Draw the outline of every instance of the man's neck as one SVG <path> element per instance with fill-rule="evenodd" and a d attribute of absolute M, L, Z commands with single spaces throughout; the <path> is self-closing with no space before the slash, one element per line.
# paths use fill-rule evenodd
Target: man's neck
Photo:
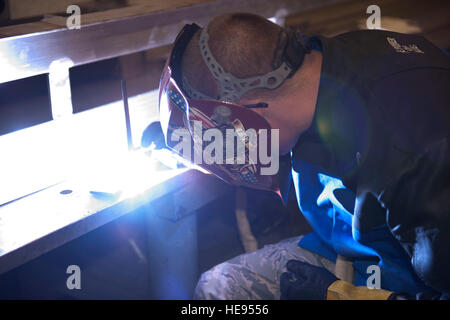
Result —
<path fill-rule="evenodd" d="M 322 52 L 314 50 L 309 54 L 305 56 L 305 68 L 299 75 L 300 90 L 297 91 L 299 106 L 299 111 L 302 119 L 301 123 L 300 134 L 311 126 L 315 111 L 319 88 L 322 64 Z"/>
<path fill-rule="evenodd" d="M 291 132 L 291 140 L 289 144 L 291 148 L 295 145 L 300 135 L 308 129 L 311 125 L 314 117 L 315 111 L 319 88 L 322 63 L 322 53 L 314 49 L 310 54 L 306 55 L 304 63 L 298 73 L 294 76 L 293 80 L 298 84 L 292 92 L 292 95 L 286 98 L 286 108 L 291 110 L 290 115 L 291 115 L 289 127 Z"/>

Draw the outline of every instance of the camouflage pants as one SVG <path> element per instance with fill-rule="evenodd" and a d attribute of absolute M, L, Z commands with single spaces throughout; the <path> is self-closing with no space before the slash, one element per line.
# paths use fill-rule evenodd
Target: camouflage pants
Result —
<path fill-rule="evenodd" d="M 286 271 L 286 262 L 292 259 L 300 260 L 314 265 L 323 267 L 334 273 L 335 263 L 334 263 L 297 245 L 301 237 L 294 237 L 275 244 L 265 246 L 261 249 L 250 253 L 243 254 L 216 266 L 202 274 L 195 290 L 194 299 L 248 300 L 255 299 L 271 300 L 280 298 L 280 277 L 282 273 Z"/>

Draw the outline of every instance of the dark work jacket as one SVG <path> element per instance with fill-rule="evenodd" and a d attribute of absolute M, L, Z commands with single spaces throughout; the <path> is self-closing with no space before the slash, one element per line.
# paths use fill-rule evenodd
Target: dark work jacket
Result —
<path fill-rule="evenodd" d="M 443 51 L 422 37 L 383 31 L 367 30 L 346 33 L 332 38 L 319 38 L 323 53 L 321 77 L 314 119 L 310 128 L 302 134 L 291 153 L 293 170 L 298 172 L 302 170 L 300 163 L 312 163 L 325 174 L 340 179 L 356 196 L 352 225 L 355 233 L 362 233 L 385 224 L 410 257 L 413 270 L 428 285 L 441 292 L 450 292 L 450 80 L 450 60 Z"/>

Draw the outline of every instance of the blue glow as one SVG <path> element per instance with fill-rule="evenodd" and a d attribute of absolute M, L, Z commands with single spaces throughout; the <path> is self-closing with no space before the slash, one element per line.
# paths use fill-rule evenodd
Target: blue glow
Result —
<path fill-rule="evenodd" d="M 319 173 L 318 178 L 320 182 L 324 187 L 322 191 L 319 195 L 317 199 L 317 205 L 320 206 L 324 205 L 328 202 L 332 202 L 331 203 L 334 209 L 333 211 L 329 210 L 328 214 L 332 219 L 337 212 L 342 212 L 347 214 L 341 214 L 338 216 L 347 223 L 351 225 L 352 222 L 351 215 L 336 197 L 334 191 L 338 189 L 346 189 L 341 180 Z"/>

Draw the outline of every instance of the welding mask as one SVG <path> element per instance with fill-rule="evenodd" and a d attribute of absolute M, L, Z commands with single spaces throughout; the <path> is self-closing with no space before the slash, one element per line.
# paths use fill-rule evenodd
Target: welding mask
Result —
<path fill-rule="evenodd" d="M 207 27 L 202 29 L 195 24 L 185 25 L 177 37 L 171 53 L 167 61 L 160 81 L 159 98 L 160 119 L 167 146 L 191 162 L 233 185 L 273 191 L 280 195 L 278 176 L 272 169 L 278 169 L 277 164 L 267 163 L 268 157 L 278 162 L 278 133 L 274 133 L 268 122 L 251 108 L 268 107 L 264 102 L 253 105 L 239 105 L 239 101 L 246 92 L 255 88 L 266 88 L 273 89 L 279 87 L 285 79 L 293 75 L 302 63 L 304 56 L 309 50 L 296 32 L 281 29 L 278 45 L 274 58 L 273 71 L 263 75 L 243 79 L 237 78 L 224 70 L 216 60 L 209 49 Z M 208 97 L 190 87 L 182 75 L 181 64 L 184 51 L 196 32 L 201 32 L 199 44 L 203 60 L 220 87 L 219 97 Z M 276 160 L 274 156 L 273 143 L 276 143 Z M 264 155 L 265 160 L 260 156 Z"/>

